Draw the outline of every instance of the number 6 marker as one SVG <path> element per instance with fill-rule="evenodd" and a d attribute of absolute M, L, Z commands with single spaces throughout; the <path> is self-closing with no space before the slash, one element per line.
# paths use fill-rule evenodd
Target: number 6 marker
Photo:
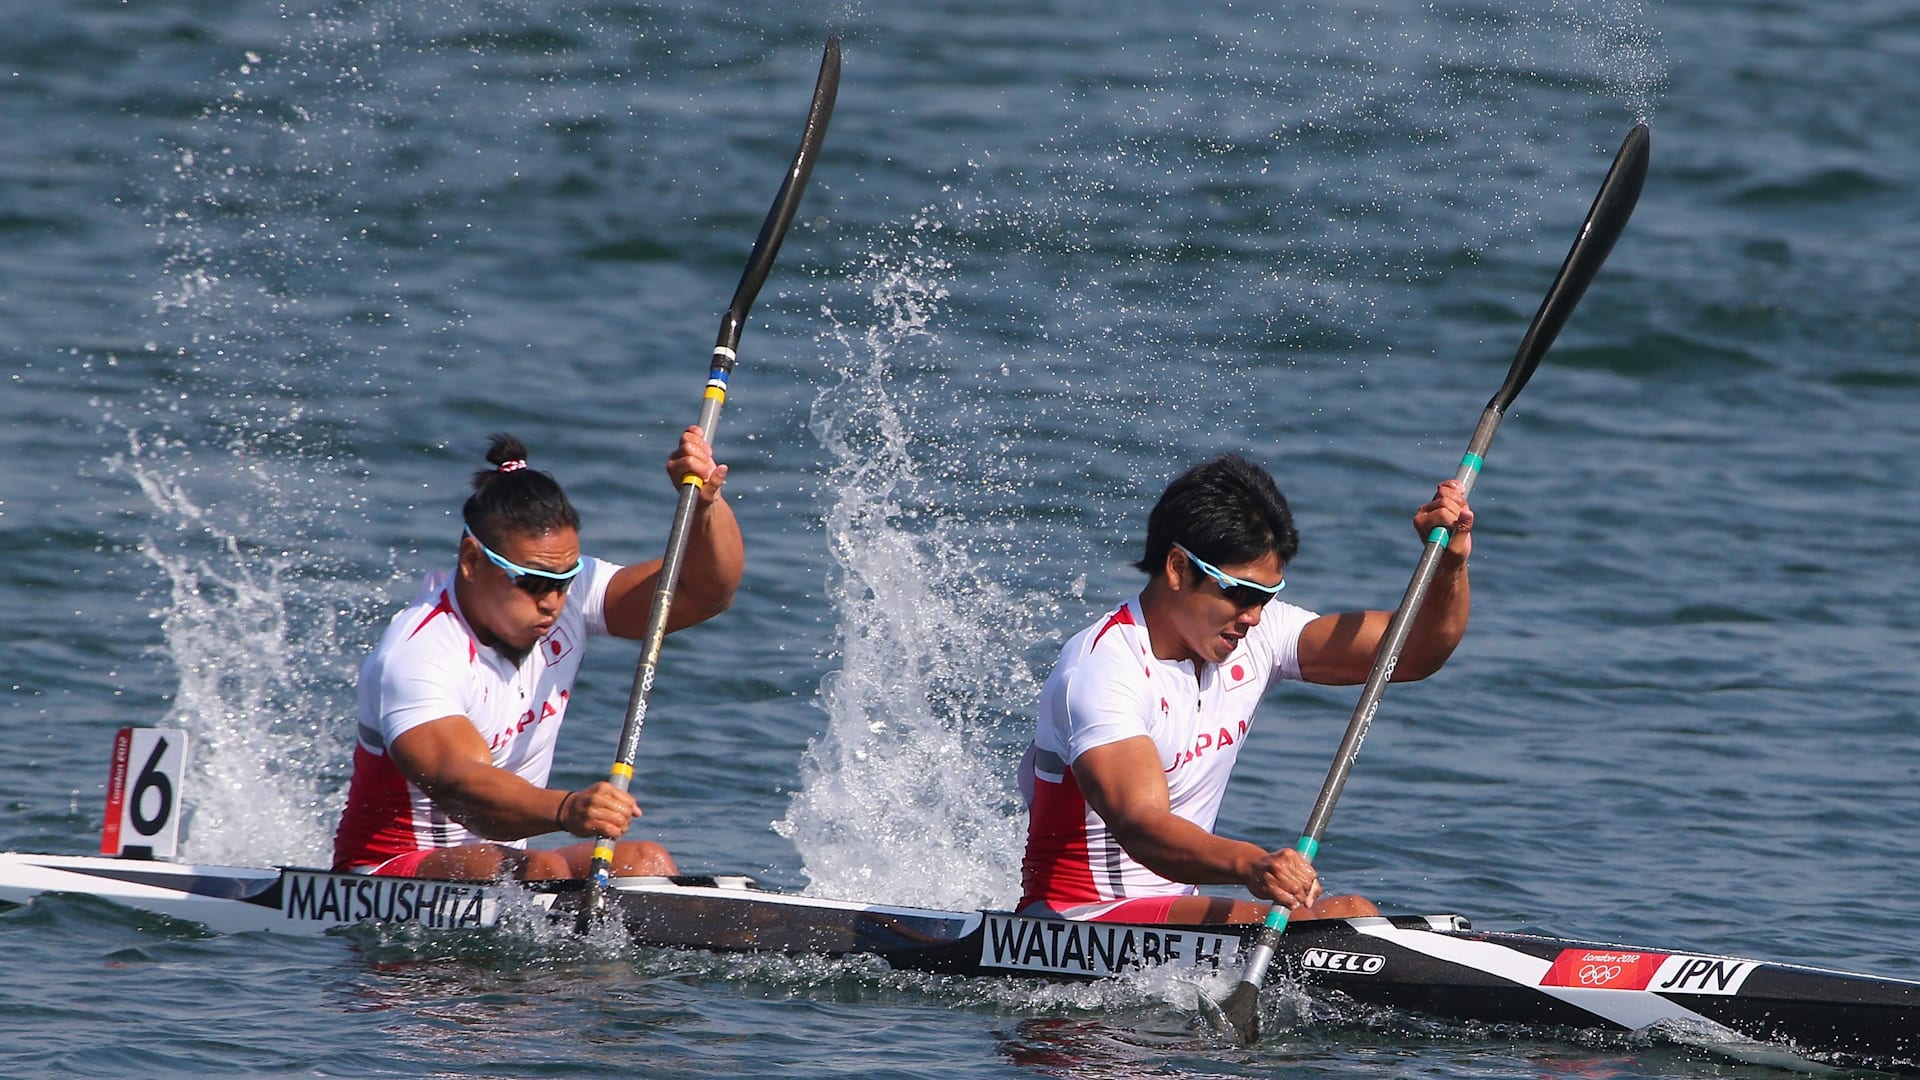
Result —
<path fill-rule="evenodd" d="M 180 776 L 185 758 L 187 739 L 186 732 L 172 729 L 146 729 L 122 728 L 115 737 L 101 847 L 102 855 L 147 859 L 171 859 L 176 852 L 179 819 Z"/>

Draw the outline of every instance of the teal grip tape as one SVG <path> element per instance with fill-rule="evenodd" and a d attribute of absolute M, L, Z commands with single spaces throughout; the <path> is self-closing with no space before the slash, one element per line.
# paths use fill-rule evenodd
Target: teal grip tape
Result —
<path fill-rule="evenodd" d="M 1311 861 L 1316 857 L 1319 847 L 1319 842 L 1312 837 L 1303 835 L 1295 845 L 1295 849 Z"/>
<path fill-rule="evenodd" d="M 1461 460 L 1461 465 L 1466 468 L 1475 473 L 1481 471 L 1483 464 L 1483 458 L 1479 455 L 1470 452 L 1466 452 Z"/>
<path fill-rule="evenodd" d="M 1428 534 L 1427 543 L 1445 545 L 1450 541 L 1450 530 L 1443 526 L 1437 526 Z"/>

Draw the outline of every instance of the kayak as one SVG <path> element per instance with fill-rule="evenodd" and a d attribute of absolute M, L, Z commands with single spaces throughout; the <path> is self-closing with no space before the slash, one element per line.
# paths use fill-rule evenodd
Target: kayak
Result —
<path fill-rule="evenodd" d="M 1611 1031 L 1674 1030 L 1712 1042 L 1762 1042 L 1819 1062 L 1898 1069 L 1920 1060 L 1920 982 L 1667 948 L 1656 949 L 1473 928 L 1463 916 L 1447 914 L 1308 921 L 1289 925 L 1273 963 L 1295 984 L 1361 1002 L 1445 1019 Z M 1139 925 L 1073 922 L 988 910 L 959 911 L 827 899 L 763 889 L 744 876 L 680 876 L 613 879 L 606 909 L 636 945 L 737 953 L 877 957 L 896 969 L 956 976 L 1083 981 L 1166 967 L 1231 975 L 1258 927 Z M 364 923 L 414 927 L 429 931 L 488 931 L 517 911 L 572 924 L 586 889 L 582 880 L 530 883 L 390 878 L 298 868 L 243 868 L 116 858 L 0 852 L 0 904 L 21 905 L 52 893 L 90 896 L 229 933 L 321 934 Z"/>

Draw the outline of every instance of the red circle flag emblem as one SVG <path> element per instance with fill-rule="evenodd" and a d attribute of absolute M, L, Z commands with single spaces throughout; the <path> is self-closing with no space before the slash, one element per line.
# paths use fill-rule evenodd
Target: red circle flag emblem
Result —
<path fill-rule="evenodd" d="M 1238 682 L 1246 678 L 1245 666 L 1235 663 L 1230 670 L 1230 676 L 1233 681 Z"/>

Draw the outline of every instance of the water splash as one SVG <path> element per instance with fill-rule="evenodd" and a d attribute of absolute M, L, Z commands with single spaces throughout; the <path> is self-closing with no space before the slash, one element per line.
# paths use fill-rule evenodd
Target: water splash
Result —
<path fill-rule="evenodd" d="M 348 676 L 337 662 L 340 610 L 301 568 L 302 557 L 293 551 L 270 551 L 245 538 L 249 515 L 211 510 L 197 502 L 179 477 L 195 472 L 179 446 L 145 444 L 134 434 L 127 451 L 108 460 L 109 467 L 136 482 L 154 510 L 154 526 L 138 545 L 142 554 L 162 572 L 168 596 L 156 613 L 178 680 L 172 706 L 159 726 L 185 729 L 190 737 L 182 848 L 191 860 L 212 862 L 322 864 L 328 861 L 330 814 L 323 778 L 340 771 L 328 732 L 337 729 L 339 686 Z M 279 483 L 265 462 L 237 471 L 262 491 Z"/>
<path fill-rule="evenodd" d="M 196 119 L 175 132 L 156 161 L 156 193 L 149 227 L 162 261 L 140 350 L 110 359 L 140 372 L 145 390 L 103 403 L 103 422 L 124 433 L 126 449 L 107 459 L 108 469 L 136 484 L 150 508 L 137 549 L 160 573 L 149 597 L 178 684 L 164 723 L 191 735 L 182 847 L 197 862 L 326 864 L 350 745 L 354 669 L 378 624 L 379 584 L 393 575 L 392 556 L 353 545 L 353 522 L 366 520 L 365 473 L 347 447 L 352 435 L 328 399 L 365 380 L 379 349 L 356 340 L 357 323 L 307 309 L 306 297 L 336 295 L 342 274 L 379 282 L 342 228 L 354 211 L 355 162 L 380 135 L 372 101 L 382 94 L 375 27 L 282 14 L 289 36 L 277 49 L 243 53 L 205 90 L 207 103 Z"/>
<path fill-rule="evenodd" d="M 1658 98 L 1667 86 L 1666 61 L 1657 30 L 1652 25 L 1644 0 L 1611 0 L 1595 6 L 1562 2 L 1554 6 L 1567 17 L 1592 67 L 1598 71 L 1612 95 L 1624 103 L 1638 121 L 1651 123 Z"/>
<path fill-rule="evenodd" d="M 940 425 L 940 409 L 966 409 L 942 376 L 912 364 L 936 364 L 936 322 L 949 265 L 922 250 L 901 257 L 874 256 L 864 274 L 876 315 L 864 330 L 834 318 L 829 336 L 846 353 L 837 383 L 814 402 L 811 429 L 835 459 L 827 477 L 824 527 L 836 568 L 829 590 L 838 626 L 839 670 L 823 680 L 819 702 L 829 716 L 827 734 L 809 746 L 802 763 L 803 786 L 774 828 L 797 845 L 814 893 L 940 906 L 1004 905 L 1015 896 L 1024 822 L 1012 783 L 1015 762 L 1005 728 L 1028 710 L 1039 685 L 1021 653 L 1055 611 L 1046 598 L 1015 593 L 999 583 L 1006 526 L 990 512 L 964 512 L 955 506 L 1001 502 L 982 493 L 1008 483 L 989 466 L 944 472 L 923 433 Z"/>

